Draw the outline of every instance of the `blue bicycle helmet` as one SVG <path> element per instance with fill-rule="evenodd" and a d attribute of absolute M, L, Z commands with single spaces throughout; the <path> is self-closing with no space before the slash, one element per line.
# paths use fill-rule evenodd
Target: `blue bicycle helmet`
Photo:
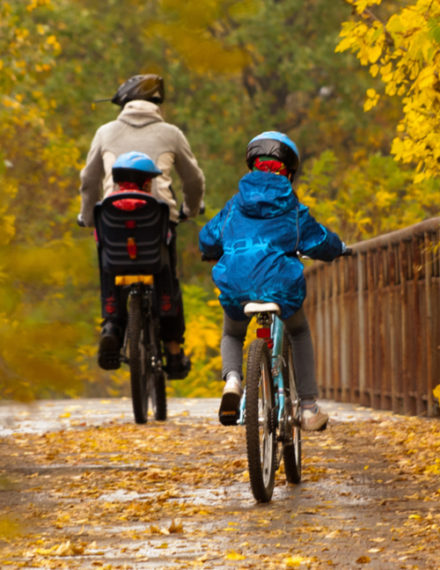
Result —
<path fill-rule="evenodd" d="M 158 169 L 151 158 L 147 154 L 135 151 L 132 151 L 118 156 L 112 168 L 112 174 L 114 182 L 118 183 L 125 182 L 133 182 L 142 188 L 146 180 L 156 177 L 162 174 L 162 171 Z"/>
<path fill-rule="evenodd" d="M 258 135 L 251 140 L 247 146 L 246 161 L 251 170 L 257 157 L 264 156 L 272 157 L 284 163 L 291 174 L 295 174 L 300 164 L 300 157 L 298 149 L 295 143 L 285 134 L 277 131 L 267 131 Z"/>

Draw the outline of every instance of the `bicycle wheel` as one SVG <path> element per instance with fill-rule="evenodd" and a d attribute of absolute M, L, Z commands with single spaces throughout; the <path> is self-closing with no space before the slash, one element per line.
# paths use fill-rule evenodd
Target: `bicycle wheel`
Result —
<path fill-rule="evenodd" d="M 130 294 L 129 299 L 128 322 L 128 344 L 132 402 L 135 421 L 136 423 L 143 424 L 147 422 L 148 410 L 147 381 L 146 368 L 146 359 L 144 339 L 145 331 L 143 324 L 141 296 L 138 294 Z"/>
<path fill-rule="evenodd" d="M 294 371 L 293 355 L 291 343 L 286 332 L 283 338 L 283 357 L 285 365 L 283 367 L 283 374 L 286 390 L 286 409 L 285 428 L 283 436 L 283 456 L 286 478 L 289 483 L 299 483 L 301 479 L 301 441 L 300 418 L 300 405 L 296 387 Z"/>
<path fill-rule="evenodd" d="M 151 350 L 150 360 L 147 364 L 146 371 L 146 380 L 147 400 L 151 400 L 152 409 L 155 419 L 159 421 L 165 421 L 167 417 L 166 386 L 166 380 L 164 372 L 160 368 L 161 359 L 159 329 L 159 323 L 152 318 L 149 323 L 149 332 L 148 345 Z"/>
<path fill-rule="evenodd" d="M 270 502 L 273 493 L 276 464 L 276 442 L 274 392 L 271 371 L 270 355 L 266 343 L 261 338 L 252 342 L 249 351 L 247 367 L 246 390 L 245 420 L 248 463 L 251 487 L 255 499 L 260 502 Z"/>

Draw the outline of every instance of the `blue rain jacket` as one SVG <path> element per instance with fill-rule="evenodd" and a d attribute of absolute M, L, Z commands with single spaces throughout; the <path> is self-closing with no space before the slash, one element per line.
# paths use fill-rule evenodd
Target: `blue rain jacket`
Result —
<path fill-rule="evenodd" d="M 342 254 L 344 246 L 338 236 L 317 222 L 309 213 L 308 208 L 299 202 L 292 189 L 290 182 L 286 177 L 267 172 L 253 171 L 242 178 L 239 183 L 239 192 L 230 199 L 219 213 L 204 226 L 199 235 L 200 250 L 206 257 L 220 259 L 211 271 L 214 282 L 221 292 L 219 299 L 228 316 L 236 320 L 245 320 L 243 304 L 250 300 L 278 302 L 282 310 L 281 318 L 286 319 L 300 308 L 306 296 L 306 287 L 303 271 L 303 265 L 298 258 L 298 252 L 314 259 L 330 261 Z"/>

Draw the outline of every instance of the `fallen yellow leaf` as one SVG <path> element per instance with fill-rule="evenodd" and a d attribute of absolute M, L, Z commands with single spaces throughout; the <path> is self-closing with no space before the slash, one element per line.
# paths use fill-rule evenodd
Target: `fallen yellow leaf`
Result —
<path fill-rule="evenodd" d="M 302 565 L 301 564 L 307 560 L 304 557 L 297 555 L 293 556 L 290 556 L 284 559 L 283 562 L 286 568 L 298 567 Z"/>
<path fill-rule="evenodd" d="M 179 533 L 183 532 L 183 526 L 181 522 L 179 521 L 174 521 L 174 519 L 168 529 L 170 533 Z"/>
<path fill-rule="evenodd" d="M 244 560 L 245 558 L 246 557 L 234 551 L 232 551 L 228 553 L 225 558 L 227 560 L 231 560 L 235 561 L 240 560 Z"/>

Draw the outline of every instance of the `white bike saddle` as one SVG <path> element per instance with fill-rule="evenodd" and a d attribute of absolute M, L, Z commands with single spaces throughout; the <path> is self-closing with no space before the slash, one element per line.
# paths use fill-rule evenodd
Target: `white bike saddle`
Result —
<path fill-rule="evenodd" d="M 273 302 L 263 302 L 255 301 L 246 303 L 244 307 L 244 311 L 247 316 L 251 316 L 255 314 L 265 312 L 276 313 L 277 315 L 281 315 L 281 309 L 279 305 Z"/>

